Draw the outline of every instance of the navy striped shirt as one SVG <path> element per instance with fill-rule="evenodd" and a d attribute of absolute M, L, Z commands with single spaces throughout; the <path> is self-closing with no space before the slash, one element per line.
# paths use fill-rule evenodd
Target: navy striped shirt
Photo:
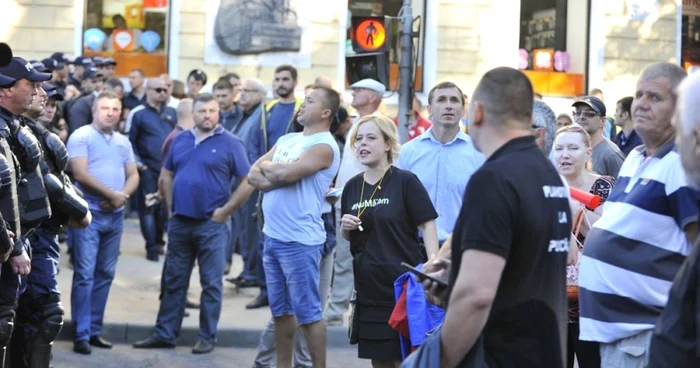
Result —
<path fill-rule="evenodd" d="M 605 203 L 602 217 L 594 224 L 586 239 L 581 261 L 579 281 L 580 321 L 580 340 L 610 343 L 652 329 L 666 304 L 673 279 L 691 249 L 691 245 L 684 232 L 687 225 L 698 221 L 697 192 L 690 188 L 673 142 L 669 142 L 653 156 L 647 158 L 643 146 L 633 150 L 622 166 L 616 184 Z"/>

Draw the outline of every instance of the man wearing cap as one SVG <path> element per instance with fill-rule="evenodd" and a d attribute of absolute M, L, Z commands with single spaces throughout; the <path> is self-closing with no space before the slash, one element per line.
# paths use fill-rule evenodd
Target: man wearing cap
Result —
<path fill-rule="evenodd" d="M 92 61 L 89 57 L 79 56 L 73 63 L 73 73 L 69 77 L 68 84 L 72 85 L 82 91 L 82 82 L 84 78 L 85 73 L 89 68 L 94 66 Z"/>
<path fill-rule="evenodd" d="M 64 312 L 62 306 L 56 278 L 60 252 L 57 235 L 62 226 L 69 224 L 74 227 L 85 227 L 91 222 L 91 216 L 86 203 L 75 191 L 64 173 L 68 162 L 68 152 L 61 139 L 35 120 L 40 117 L 48 99 L 48 95 L 40 85 L 29 109 L 19 119 L 22 125 L 28 127 L 41 146 L 44 154 L 39 164 L 51 207 L 51 218 L 41 222 L 33 233 L 28 238 L 32 249 L 31 272 L 27 279 L 27 290 L 21 296 L 18 303 L 16 328 L 12 340 L 12 367 L 49 367 L 52 343 L 62 327 Z"/>
<path fill-rule="evenodd" d="M 72 62 L 64 53 L 58 52 L 51 55 L 50 59 L 56 60 L 57 64 L 54 73 L 53 83 L 56 84 L 58 91 L 63 95 L 68 82 L 69 74 L 69 66 Z"/>
<path fill-rule="evenodd" d="M 59 102 L 64 100 L 63 95 L 59 93 L 58 89 L 55 85 L 48 83 L 42 83 L 42 89 L 47 93 L 47 101 L 40 115 L 36 120 L 40 123 L 47 129 L 55 134 L 64 142 L 66 142 L 68 135 L 67 125 L 61 114 L 58 113 L 59 106 Z"/>
<path fill-rule="evenodd" d="M 596 174 L 617 177 L 624 160 L 624 155 L 617 146 L 611 141 L 603 136 L 604 131 L 603 129 L 606 122 L 606 108 L 604 104 L 600 99 L 590 96 L 586 96 L 572 104 L 574 108 L 573 115 L 576 123 L 580 124 L 590 136 L 593 150 L 592 155 L 593 168 Z"/>
<path fill-rule="evenodd" d="M 23 246 L 23 241 L 18 241 L 22 233 L 20 224 L 19 201 L 17 190 L 18 179 L 16 174 L 20 169 L 10 146 L 14 144 L 6 119 L 0 119 L 0 179 L 2 195 L 0 199 L 0 249 L 2 253 L 0 257 L 2 264 L 1 287 L 19 284 L 19 275 L 15 275 L 11 262 L 6 262 L 14 250 L 15 245 Z M 15 314 L 13 305 L 6 303 L 6 305 L 0 305 L 0 363 L 5 366 L 5 351 L 12 333 Z M 0 72 L 0 86 L 4 88 L 16 84 L 16 80 L 5 75 Z M 6 57 L 12 62 L 11 52 L 8 46 L 3 52 L 3 64 Z M 13 114 L 0 108 L 0 116 L 7 117 Z M 4 90 L 0 88 L 0 98 L 5 98 Z M 6 295 L 5 291 L 0 295 Z"/>
<path fill-rule="evenodd" d="M 95 63 L 98 69 L 104 75 L 106 79 L 111 79 L 115 77 L 116 65 L 117 65 L 116 61 L 112 58 L 95 58 Z"/>
<path fill-rule="evenodd" d="M 14 320 L 14 308 L 26 284 L 19 279 L 28 275 L 31 268 L 30 260 L 27 253 L 28 245 L 27 237 L 31 234 L 31 230 L 50 217 L 51 211 L 39 164 L 42 159 L 41 147 L 30 130 L 21 124 L 20 115 L 29 109 L 40 88 L 40 83 L 50 79 L 51 75 L 36 71 L 30 62 L 15 56 L 8 66 L 0 68 L 0 74 L 13 78 L 15 82 L 2 86 L 2 99 L 0 99 L 0 133 L 9 145 L 20 166 L 16 168 L 24 184 L 17 187 L 17 196 L 19 200 L 19 218 L 21 225 L 17 224 L 10 215 L 3 211 L 3 216 L 6 221 L 12 221 L 10 230 L 21 240 L 17 242 L 9 261 L 3 264 L 0 279 L 0 321 L 0 326 L 4 326 Z M 11 331 L 0 335 L 9 339 Z M 4 208 L 7 199 L 3 198 L 1 202 Z M 0 341 L 0 345 L 7 346 L 7 341 Z M 9 151 L 4 158 L 9 158 Z"/>
<path fill-rule="evenodd" d="M 296 98 L 294 92 L 297 82 L 298 73 L 296 68 L 287 64 L 276 67 L 274 75 L 273 88 L 279 99 L 274 100 L 266 105 L 261 116 L 259 128 L 254 131 L 251 138 L 252 144 L 249 156 L 251 162 L 255 162 L 272 148 L 280 137 L 293 131 L 293 118 L 295 113 L 304 101 Z M 260 251 L 258 257 L 258 279 L 261 291 L 254 301 L 246 305 L 246 309 L 255 309 L 269 305 L 262 258 L 263 240 L 261 237 L 259 247 Z M 262 212 L 258 210 L 258 225 L 263 226 Z M 260 196 L 258 207 L 260 209 L 260 201 L 262 196 Z"/>
<path fill-rule="evenodd" d="M 343 325 L 343 316 L 348 309 L 354 286 L 352 263 L 352 257 L 350 253 L 350 243 L 340 234 L 341 228 L 340 221 L 342 217 L 339 206 L 336 207 L 336 243 L 333 282 L 328 308 L 325 313 L 326 319 L 329 325 Z M 363 79 L 351 85 L 353 99 L 350 105 L 358 111 L 357 121 L 364 116 L 378 114 L 378 109 L 382 101 L 386 88 L 382 83 L 372 79 Z M 339 172 L 335 182 L 335 188 L 343 188 L 349 179 L 364 171 L 365 167 L 360 163 L 354 152 L 354 148 L 349 145 L 345 145 L 343 151 Z M 354 129 L 350 128 L 347 134 L 355 134 Z M 342 194 L 338 193 L 337 200 Z"/>

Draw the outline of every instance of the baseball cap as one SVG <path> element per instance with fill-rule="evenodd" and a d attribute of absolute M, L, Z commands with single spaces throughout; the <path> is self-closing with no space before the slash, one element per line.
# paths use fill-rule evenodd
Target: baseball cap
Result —
<path fill-rule="evenodd" d="M 30 60 L 29 63 L 33 66 L 35 70 L 41 73 L 49 73 L 52 71 L 49 71 L 43 63 L 35 60 Z"/>
<path fill-rule="evenodd" d="M 94 77 L 98 76 L 102 76 L 102 74 L 94 65 L 90 65 L 85 71 L 83 75 L 83 79 L 93 78 Z"/>
<path fill-rule="evenodd" d="M 63 100 L 64 99 L 63 95 L 58 92 L 56 85 L 49 83 L 43 83 L 42 85 L 42 89 L 46 92 L 47 96 L 47 98 L 55 98 L 59 100 Z"/>
<path fill-rule="evenodd" d="M 91 59 L 94 65 L 99 67 L 100 66 L 104 65 L 104 60 L 102 57 L 98 56 L 92 56 Z"/>
<path fill-rule="evenodd" d="M 52 74 L 42 73 L 36 70 L 32 65 L 24 59 L 19 57 L 13 57 L 12 62 L 7 66 L 0 68 L 0 74 L 2 74 L 16 80 L 26 79 L 31 82 L 42 82 L 47 81 L 52 78 Z"/>
<path fill-rule="evenodd" d="M 74 65 L 79 66 L 83 66 L 87 67 L 93 65 L 93 60 L 88 57 L 82 56 L 78 56 L 73 63 Z"/>
<path fill-rule="evenodd" d="M 50 59 L 54 59 L 55 60 L 59 63 L 66 64 L 71 64 L 72 62 L 64 53 L 60 52 L 56 52 L 50 56 Z"/>
<path fill-rule="evenodd" d="M 595 97 L 591 96 L 586 96 L 581 99 L 573 103 L 572 107 L 579 105 L 584 105 L 588 106 L 601 116 L 606 116 L 606 108 L 604 103 L 599 99 Z"/>
<path fill-rule="evenodd" d="M 373 79 L 364 79 L 357 82 L 351 85 L 351 89 L 359 88 L 363 88 L 367 89 L 372 90 L 381 94 L 384 94 L 386 91 L 386 87 L 381 83 Z"/>
<path fill-rule="evenodd" d="M 51 71 L 63 69 L 65 65 L 64 62 L 51 58 L 46 58 L 41 61 L 41 62 L 45 67 L 47 70 Z"/>
<path fill-rule="evenodd" d="M 117 65 L 116 61 L 112 58 L 103 58 L 102 61 L 101 65 L 103 66 L 112 65 L 116 66 Z"/>

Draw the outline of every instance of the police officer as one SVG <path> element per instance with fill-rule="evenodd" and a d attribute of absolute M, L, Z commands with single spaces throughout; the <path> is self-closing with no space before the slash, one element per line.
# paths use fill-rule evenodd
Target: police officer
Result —
<path fill-rule="evenodd" d="M 5 158 L 12 156 L 15 163 L 15 172 L 19 172 L 19 179 L 16 186 L 16 193 L 10 192 L 10 196 L 3 196 L 3 207 L 10 207 L 15 196 L 19 209 L 19 221 L 13 218 L 12 209 L 8 208 L 3 214 L 7 211 L 13 221 L 11 230 L 17 239 L 9 261 L 3 264 L 0 280 L 0 328 L 7 326 L 0 334 L 0 343 L 4 352 L 12 334 L 12 330 L 18 298 L 26 284 L 19 278 L 26 278 L 31 268 L 30 260 L 28 256 L 28 243 L 27 239 L 41 222 L 48 219 L 51 213 L 48 198 L 39 164 L 43 158 L 40 145 L 28 127 L 22 125 L 20 115 L 28 110 L 35 97 L 41 82 L 49 80 L 52 75 L 38 72 L 23 58 L 13 57 L 8 65 L 0 68 L 0 74 L 13 78 L 15 82 L 1 86 L 3 96 L 0 100 L 0 135 L 7 144 L 3 149 Z"/>
<path fill-rule="evenodd" d="M 51 206 L 51 217 L 40 224 L 29 238 L 32 250 L 31 265 L 32 270 L 27 279 L 27 290 L 20 296 L 15 328 L 11 343 L 12 359 L 12 367 L 49 367 L 52 342 L 60 330 L 63 323 L 63 310 L 56 278 L 60 252 L 57 235 L 62 226 L 85 227 L 90 223 L 91 216 L 87 204 L 76 192 L 64 172 L 68 161 L 68 152 L 60 138 L 35 120 L 40 116 L 47 100 L 47 93 L 40 87 L 29 109 L 19 118 L 22 125 L 30 129 L 41 145 L 43 156 L 40 166 Z"/>

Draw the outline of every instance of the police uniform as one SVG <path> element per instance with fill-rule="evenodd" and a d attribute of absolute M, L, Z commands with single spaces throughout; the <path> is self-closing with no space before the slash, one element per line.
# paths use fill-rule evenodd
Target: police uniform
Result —
<path fill-rule="evenodd" d="M 41 145 L 44 155 L 40 165 L 51 208 L 51 217 L 40 224 L 29 238 L 32 249 L 31 272 L 27 279 L 27 290 L 20 296 L 16 327 L 12 340 L 12 367 L 48 367 L 52 342 L 60 331 L 63 324 L 64 311 L 61 302 L 56 277 L 60 253 L 57 235 L 60 229 L 71 219 L 79 220 L 88 215 L 88 205 L 75 190 L 64 172 L 68 162 L 68 152 L 60 138 L 49 131 L 39 123 L 25 117 L 20 117 L 21 122 L 30 129 Z"/>
<path fill-rule="evenodd" d="M 27 125 L 24 117 L 19 116 L 23 111 L 12 111 L 0 106 L 0 133 L 4 142 L 9 143 L 3 149 L 6 157 L 12 156 L 15 161 L 15 175 L 19 172 L 19 180 L 16 186 L 16 192 L 12 197 L 17 198 L 19 225 L 15 220 L 12 229 L 20 240 L 14 248 L 11 257 L 19 256 L 28 251 L 29 238 L 35 239 L 33 231 L 50 218 L 51 212 L 47 190 L 44 184 L 44 177 L 48 170 L 45 165 L 40 165 L 43 160 L 41 145 L 35 135 Z M 7 318 L 14 317 L 14 313 L 8 313 L 17 307 L 18 299 L 26 287 L 27 279 L 13 273 L 9 261 L 3 265 L 2 275 L 0 275 L 0 316 L 7 314 Z M 50 79 L 52 75 L 37 72 L 31 64 L 20 58 L 14 57 L 8 66 L 0 68 L 0 73 L 10 77 L 16 81 L 23 79 L 33 82 L 42 82 Z M 60 324 L 56 325 L 55 318 L 41 317 L 41 323 L 42 335 L 57 335 L 62 324 L 62 310 Z M 49 356 L 45 359 L 46 363 L 32 366 L 48 366 L 50 358 L 50 340 L 48 344 Z M 6 336 L 2 335 L 5 348 L 12 332 Z M 3 207 L 8 207 L 9 203 L 4 203 Z"/>

